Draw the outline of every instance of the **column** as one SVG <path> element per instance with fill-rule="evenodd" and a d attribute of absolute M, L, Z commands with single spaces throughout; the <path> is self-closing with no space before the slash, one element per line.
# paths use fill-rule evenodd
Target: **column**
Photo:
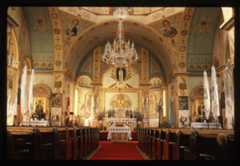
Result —
<path fill-rule="evenodd" d="M 64 123 L 65 115 L 64 117 L 65 112 L 64 107 L 65 109 L 63 100 L 65 99 L 64 94 L 65 81 L 64 68 L 64 62 L 63 57 L 64 53 L 63 46 L 63 37 L 61 32 L 63 31 L 61 26 L 61 22 L 59 18 L 59 16 L 58 9 L 54 7 L 50 7 L 49 10 L 49 14 L 52 20 L 53 33 L 54 49 L 54 69 L 53 73 L 55 82 L 54 81 L 54 86 L 53 93 L 58 94 L 61 96 L 61 106 L 60 106 L 57 108 L 61 118 L 61 125 L 64 125 Z"/>
<path fill-rule="evenodd" d="M 139 85 L 140 91 L 140 95 L 142 100 L 141 101 L 141 105 L 139 107 L 141 110 L 144 116 L 144 120 L 147 120 L 148 122 L 145 127 L 148 127 L 149 125 L 149 106 L 148 101 L 150 100 L 145 101 L 147 97 L 148 100 L 149 98 L 149 89 L 150 85 L 149 80 L 149 53 L 146 49 L 142 48 L 140 48 L 140 52 L 139 56 L 140 62 L 139 60 L 140 76 L 140 87 Z M 144 105 L 148 104 L 147 105 L 147 106 Z M 147 108 L 144 108 L 145 107 Z"/>
<path fill-rule="evenodd" d="M 174 98 L 176 106 L 175 108 L 176 110 L 176 126 L 179 127 L 190 127 L 190 122 L 191 112 L 189 106 L 189 95 L 187 82 L 188 77 L 186 73 L 177 73 L 179 74 L 175 74 L 175 83 L 174 88 L 176 91 L 175 98 Z"/>

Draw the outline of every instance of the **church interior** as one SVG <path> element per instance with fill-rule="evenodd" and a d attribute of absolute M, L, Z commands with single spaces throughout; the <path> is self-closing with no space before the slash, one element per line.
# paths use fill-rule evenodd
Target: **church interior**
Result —
<path fill-rule="evenodd" d="M 7 139 L 7 159 L 14 160 L 25 160 L 29 159 L 42 160 L 207 160 L 230 159 L 234 158 L 234 103 L 234 30 L 234 13 L 232 7 L 75 7 L 9 7 L 7 11 Z"/>

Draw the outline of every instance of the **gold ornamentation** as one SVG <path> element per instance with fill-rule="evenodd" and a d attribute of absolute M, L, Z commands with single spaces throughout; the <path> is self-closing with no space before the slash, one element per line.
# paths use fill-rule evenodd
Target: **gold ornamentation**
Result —
<path fill-rule="evenodd" d="M 131 102 L 127 96 L 123 94 L 119 94 L 115 96 L 114 97 L 111 103 L 111 107 L 115 109 L 122 109 L 131 108 Z"/>
<path fill-rule="evenodd" d="M 62 82 L 60 81 L 55 81 L 54 87 L 59 89 L 60 88 L 62 87 Z"/>

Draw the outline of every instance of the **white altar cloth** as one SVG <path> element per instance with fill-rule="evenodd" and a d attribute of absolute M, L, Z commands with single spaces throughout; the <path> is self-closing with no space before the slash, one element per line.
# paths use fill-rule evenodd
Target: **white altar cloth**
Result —
<path fill-rule="evenodd" d="M 220 129 L 221 127 L 220 123 L 212 123 L 198 122 L 192 122 L 191 125 L 192 128 L 208 128 L 215 129 L 213 128 L 217 129 Z"/>
<path fill-rule="evenodd" d="M 22 126 L 40 126 L 44 127 L 49 126 L 49 124 L 47 120 L 32 120 L 32 119 L 29 121 L 24 121 L 22 122 Z"/>
<path fill-rule="evenodd" d="M 112 126 L 108 128 L 108 134 L 107 139 L 110 140 L 112 139 L 112 133 L 127 133 L 128 135 L 128 140 L 132 140 L 131 131 L 130 127 L 126 126 L 120 127 Z"/>

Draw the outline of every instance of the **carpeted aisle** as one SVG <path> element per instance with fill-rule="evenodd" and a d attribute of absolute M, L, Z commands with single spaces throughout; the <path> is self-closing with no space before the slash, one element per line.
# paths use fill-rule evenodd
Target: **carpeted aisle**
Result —
<path fill-rule="evenodd" d="M 144 160 L 143 156 L 140 154 L 136 147 L 137 146 L 137 142 L 136 141 L 132 141 L 125 143 L 112 143 L 109 141 L 100 141 L 100 149 L 95 153 L 91 159 L 92 160 Z"/>

